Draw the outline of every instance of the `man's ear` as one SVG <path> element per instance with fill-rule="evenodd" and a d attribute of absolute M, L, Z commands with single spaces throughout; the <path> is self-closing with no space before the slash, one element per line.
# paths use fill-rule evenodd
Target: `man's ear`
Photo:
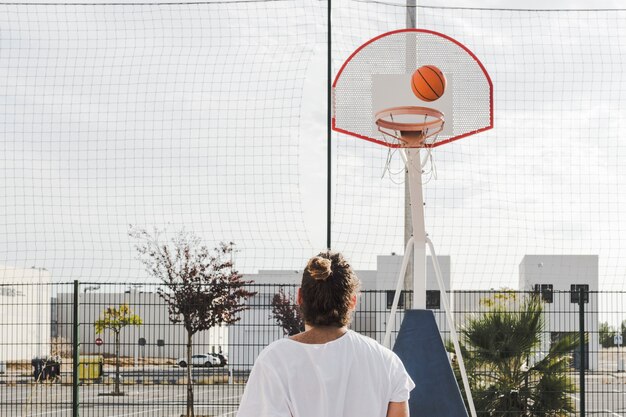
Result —
<path fill-rule="evenodd" d="M 301 289 L 299 288 L 297 289 L 296 302 L 298 306 L 302 305 L 302 300 Z"/>
<path fill-rule="evenodd" d="M 357 294 L 353 294 L 351 298 L 351 308 L 352 310 L 356 310 L 356 307 L 358 302 L 358 298 Z"/>

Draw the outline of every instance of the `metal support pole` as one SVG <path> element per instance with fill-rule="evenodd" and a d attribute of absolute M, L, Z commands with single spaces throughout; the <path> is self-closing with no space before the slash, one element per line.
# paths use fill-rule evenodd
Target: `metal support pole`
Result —
<path fill-rule="evenodd" d="M 426 309 L 426 237 L 424 213 L 424 203 L 422 183 L 422 169 L 419 149 L 406 149 L 406 162 L 408 170 L 410 191 L 411 209 L 412 226 L 414 242 L 413 259 L 413 309 Z"/>
<path fill-rule="evenodd" d="M 453 316 L 448 299 L 448 294 L 443 277 L 436 252 L 433 244 L 430 238 L 426 237 L 426 242 L 429 248 L 433 265 L 439 288 L 440 288 L 441 299 L 444 309 L 449 327 L 451 339 L 452 339 L 462 380 L 465 390 L 466 396 L 470 411 L 470 415 L 473 417 L 477 417 L 477 414 L 465 365 Z M 452 291 L 449 297 L 453 297 Z"/>
<path fill-rule="evenodd" d="M 331 33 L 332 25 L 331 15 L 332 5 L 332 1 L 328 0 L 327 7 L 327 82 L 327 214 L 327 239 L 326 243 L 327 249 L 331 250 L 331 235 L 332 231 L 331 224 L 332 206 L 331 208 L 332 194 L 332 108 L 332 31 Z"/>
<path fill-rule="evenodd" d="M 411 214 L 411 194 L 408 168 L 405 171 L 405 216 L 404 221 L 405 225 L 404 238 L 405 245 L 413 235 L 413 228 Z M 405 57 L 405 68 L 407 73 L 412 73 L 417 67 L 417 48 L 415 40 L 412 36 L 407 36 L 406 40 Z M 416 4 L 417 0 L 406 0 L 406 17 L 405 15 L 406 28 L 411 28 L 413 29 L 417 27 L 417 11 Z M 407 291 L 413 290 L 414 270 L 413 260 L 411 259 L 404 278 L 403 289 Z"/>
<path fill-rule="evenodd" d="M 620 333 L 618 340 L 619 343 L 617 344 L 618 350 L 618 359 L 617 372 L 624 372 L 625 368 L 624 367 L 624 360 L 622 359 L 622 355 L 621 348 L 623 343 L 623 339 L 621 334 Z"/>
<path fill-rule="evenodd" d="M 73 329 L 73 347 L 72 351 L 73 355 L 72 384 L 72 417 L 79 417 L 79 356 L 79 346 L 80 348 L 79 339 L 79 283 L 76 279 L 74 282 L 73 295 L 73 323 L 72 321 Z"/>
<path fill-rule="evenodd" d="M 586 413 L 585 390 L 586 390 L 585 383 L 586 353 L 585 340 L 586 342 L 585 333 L 585 298 L 586 292 L 584 288 L 580 286 L 578 295 L 579 307 L 579 334 L 580 342 L 579 340 L 580 359 L 579 363 L 580 367 L 579 371 L 580 385 L 580 416 L 585 417 Z"/>
<path fill-rule="evenodd" d="M 414 240 L 411 236 L 407 242 L 404 255 L 400 273 L 397 282 L 394 297 L 390 314 L 386 324 L 386 330 L 383 342 L 383 345 L 391 349 L 390 339 L 392 330 L 395 326 L 395 318 L 400 297 L 402 293 L 402 288 L 405 275 L 412 256 Z"/>

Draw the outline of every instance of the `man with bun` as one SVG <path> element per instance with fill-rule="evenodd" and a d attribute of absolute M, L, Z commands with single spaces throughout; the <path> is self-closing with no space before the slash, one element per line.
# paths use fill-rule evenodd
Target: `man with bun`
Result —
<path fill-rule="evenodd" d="M 303 275 L 297 298 L 305 323 L 305 332 L 273 342 L 260 353 L 252 370 L 241 401 L 237 417 L 409 417 L 408 401 L 410 392 L 415 386 L 398 357 L 391 351 L 373 340 L 348 329 L 351 313 L 355 310 L 360 283 L 353 270 L 341 254 L 336 252 L 323 252 L 309 260 Z"/>

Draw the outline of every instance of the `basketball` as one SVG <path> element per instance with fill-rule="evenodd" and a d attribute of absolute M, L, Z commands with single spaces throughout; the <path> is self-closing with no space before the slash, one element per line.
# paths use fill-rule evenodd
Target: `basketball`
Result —
<path fill-rule="evenodd" d="M 431 102 L 440 98 L 444 93 L 446 85 L 446 80 L 444 75 L 440 69 L 432 65 L 426 65 L 417 69 L 413 74 L 411 80 L 411 84 L 412 90 L 416 97 L 422 101 Z"/>

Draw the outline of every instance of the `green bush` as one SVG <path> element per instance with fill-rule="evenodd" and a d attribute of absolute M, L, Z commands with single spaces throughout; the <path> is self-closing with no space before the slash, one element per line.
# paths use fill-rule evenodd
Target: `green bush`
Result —
<path fill-rule="evenodd" d="M 497 301 L 489 305 L 489 310 L 469 320 L 461 332 L 461 345 L 477 412 L 479 416 L 500 417 L 522 416 L 531 417 L 559 416 L 574 412 L 574 405 L 570 394 L 576 391 L 575 386 L 568 372 L 571 353 L 580 343 L 577 334 L 567 334 L 552 343 L 547 352 L 540 352 L 542 334 L 544 330 L 543 309 L 541 301 L 534 296 L 522 301 L 522 305 L 514 310 L 510 307 L 511 303 Z M 458 367 L 455 371 L 459 377 Z"/>

